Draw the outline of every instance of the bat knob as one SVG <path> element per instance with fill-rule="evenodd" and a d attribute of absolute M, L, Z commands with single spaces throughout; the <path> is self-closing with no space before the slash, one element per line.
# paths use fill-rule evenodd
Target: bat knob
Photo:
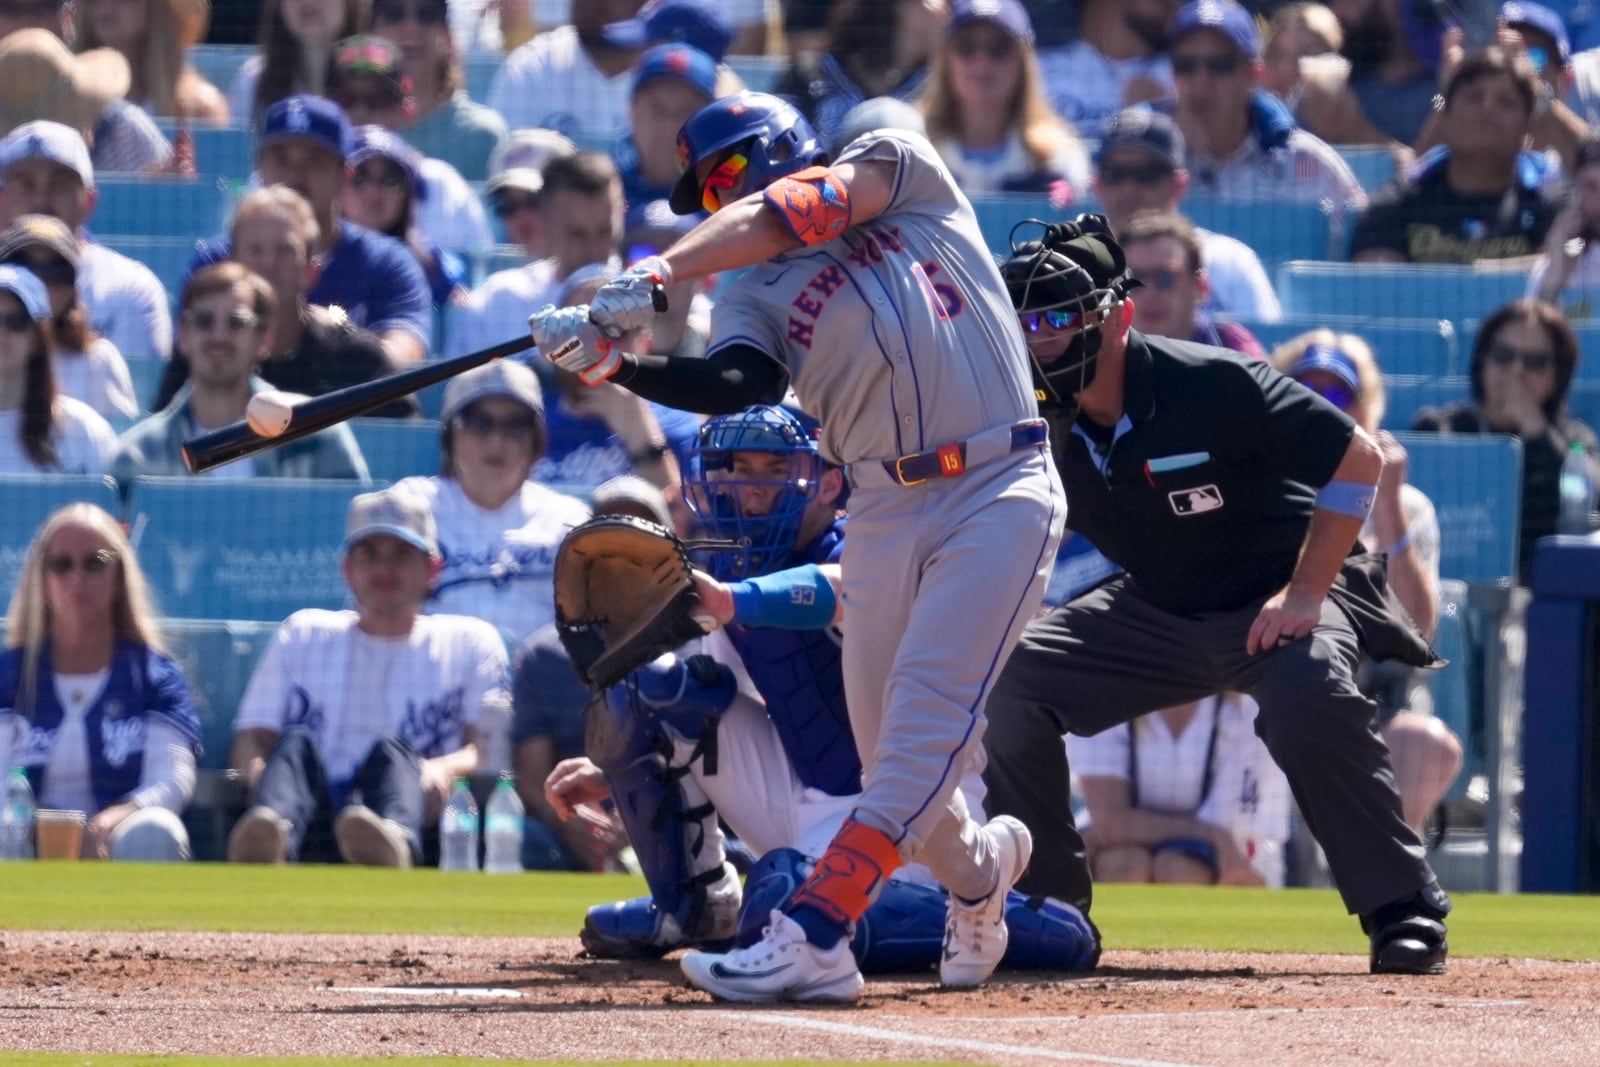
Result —
<path fill-rule="evenodd" d="M 656 313 L 665 313 L 668 309 L 668 301 L 666 291 L 664 286 L 660 284 L 655 284 L 652 289 L 651 295 L 653 307 Z"/>

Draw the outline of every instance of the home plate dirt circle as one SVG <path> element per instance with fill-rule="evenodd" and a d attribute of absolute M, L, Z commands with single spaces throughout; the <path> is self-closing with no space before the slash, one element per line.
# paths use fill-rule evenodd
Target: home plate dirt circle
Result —
<path fill-rule="evenodd" d="M 0 931 L 0 1049 L 83 1053 L 338 1056 L 357 1055 L 725 1061 L 783 1058 L 1192 1067 L 1425 1063 L 1464 1067 L 1537 1064 L 1541 1067 L 1595 1067 L 1600 1040 L 1600 964 L 1457 958 L 1445 977 L 1370 977 L 1364 957 L 1107 951 L 1102 967 L 1088 976 L 1005 975 L 978 991 L 940 991 L 930 975 L 870 981 L 860 1002 L 845 1006 L 730 1007 L 686 986 L 674 959 L 642 963 L 584 960 L 576 939 L 540 939 Z"/>

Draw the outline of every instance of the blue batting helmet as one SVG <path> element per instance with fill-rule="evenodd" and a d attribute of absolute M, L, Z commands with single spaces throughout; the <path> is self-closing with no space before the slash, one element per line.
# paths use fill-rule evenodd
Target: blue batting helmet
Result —
<path fill-rule="evenodd" d="M 819 491 L 823 466 L 813 431 L 793 412 L 780 406 L 755 406 L 735 414 L 709 419 L 702 427 L 684 469 L 684 496 L 709 535 L 738 543 L 736 551 L 720 551 L 707 564 L 719 579 L 736 579 L 767 573 L 785 567 L 795 544 L 806 507 Z M 764 455 L 781 457 L 781 461 L 760 458 Z"/>
<path fill-rule="evenodd" d="M 693 214 L 702 210 L 702 191 L 694 173 L 697 165 L 711 155 L 740 146 L 748 162 L 744 192 L 764 188 L 777 179 L 830 159 L 822 141 L 807 119 L 793 106 L 777 96 L 756 92 L 744 92 L 711 102 L 691 116 L 677 134 L 677 158 L 682 174 L 670 193 L 670 207 L 679 214 Z"/>

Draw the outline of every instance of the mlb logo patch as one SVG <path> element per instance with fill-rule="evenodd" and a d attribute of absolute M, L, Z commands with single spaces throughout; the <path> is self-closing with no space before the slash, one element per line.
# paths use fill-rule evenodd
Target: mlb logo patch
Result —
<path fill-rule="evenodd" d="M 1202 486 L 1182 489 L 1169 492 L 1168 496 L 1170 505 L 1175 515 L 1182 517 L 1201 514 L 1217 510 L 1223 507 L 1224 503 L 1220 489 L 1214 483 Z"/>

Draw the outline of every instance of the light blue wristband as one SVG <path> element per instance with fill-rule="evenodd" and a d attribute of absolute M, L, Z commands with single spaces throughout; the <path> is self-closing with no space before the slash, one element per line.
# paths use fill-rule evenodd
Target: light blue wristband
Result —
<path fill-rule="evenodd" d="M 751 627 L 773 627 L 793 629 L 819 629 L 831 624 L 836 610 L 836 595 L 831 582 L 817 564 L 810 564 L 729 584 L 734 606 L 734 621 Z"/>
<path fill-rule="evenodd" d="M 1332 511 L 1365 522 L 1374 505 L 1377 486 L 1335 479 L 1326 485 L 1316 494 L 1315 507 Z"/>

